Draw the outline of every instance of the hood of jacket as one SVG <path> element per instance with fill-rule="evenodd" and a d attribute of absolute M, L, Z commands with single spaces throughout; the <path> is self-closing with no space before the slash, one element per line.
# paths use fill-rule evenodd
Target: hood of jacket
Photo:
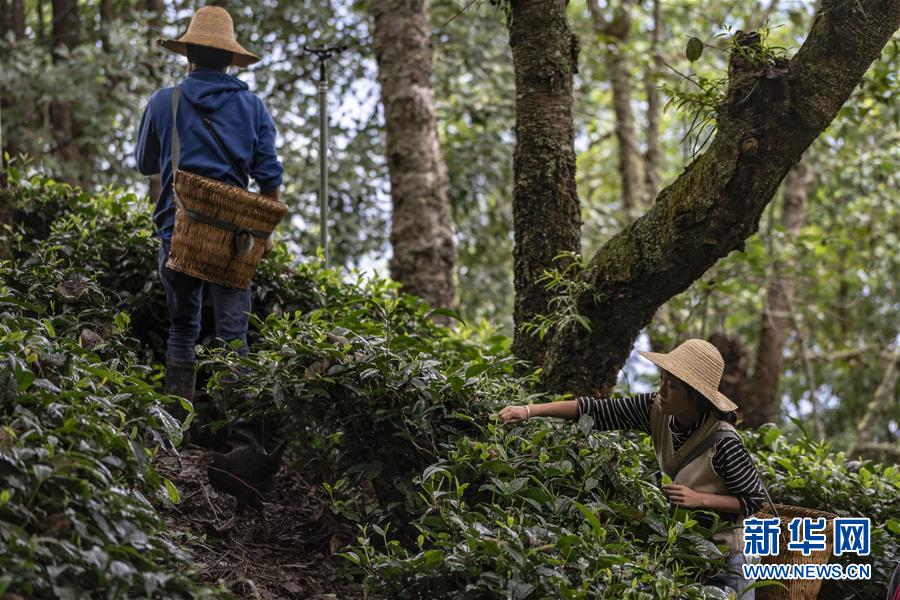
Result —
<path fill-rule="evenodd" d="M 234 94 L 248 90 L 248 85 L 235 77 L 218 71 L 198 69 L 191 72 L 185 80 L 181 82 L 180 87 L 182 95 L 193 104 L 198 106 L 206 112 L 214 112 L 227 102 Z"/>

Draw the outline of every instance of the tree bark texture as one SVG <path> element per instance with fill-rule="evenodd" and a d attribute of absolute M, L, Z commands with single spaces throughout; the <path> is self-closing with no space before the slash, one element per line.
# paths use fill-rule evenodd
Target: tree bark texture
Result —
<path fill-rule="evenodd" d="M 778 392 L 784 361 L 784 348 L 790 330 L 792 302 L 795 288 L 794 273 L 794 261 L 789 260 L 785 262 L 774 261 L 760 318 L 760 329 L 754 369 L 741 394 L 740 410 L 746 427 L 756 428 L 765 423 L 775 421 L 780 411 Z M 784 233 L 784 244 L 789 247 L 796 240 L 804 220 L 806 201 L 812 181 L 812 172 L 807 163 L 801 161 L 789 173 L 782 186 L 782 197 L 783 203 L 780 220 Z"/>
<path fill-rule="evenodd" d="M 591 331 L 575 326 L 553 334 L 544 369 L 544 385 L 551 389 L 588 392 L 613 383 L 636 338 L 662 303 L 686 289 L 720 258 L 743 246 L 744 240 L 757 230 L 760 216 L 788 171 L 797 163 L 808 146 L 827 127 L 900 24 L 900 0 L 862 0 L 850 3 L 839 0 L 822 0 L 806 42 L 790 60 L 781 59 L 770 65 L 760 64 L 759 34 L 738 32 L 732 42 L 741 49 L 732 52 L 728 71 L 729 83 L 717 123 L 717 132 L 707 151 L 692 162 L 675 181 L 664 189 L 646 214 L 610 240 L 592 257 L 582 276 L 589 289 L 575 298 L 581 314 L 590 320 Z"/>
<path fill-rule="evenodd" d="M 560 266 L 554 259 L 563 252 L 579 253 L 581 218 L 575 182 L 576 163 L 572 109 L 573 95 L 573 76 L 577 69 L 578 41 L 569 28 L 566 12 L 567 0 L 513 0 L 509 34 L 515 75 L 516 95 L 513 208 L 514 240 L 515 333 L 513 351 L 518 358 L 540 365 L 543 359 L 544 342 L 520 329 L 521 325 L 546 312 L 551 295 L 538 280 L 545 270 Z"/>
<path fill-rule="evenodd" d="M 660 50 L 663 23 L 661 9 L 661 0 L 653 0 L 652 9 L 653 29 L 651 34 L 650 63 L 646 77 L 647 114 L 646 133 L 646 150 L 644 158 L 645 174 L 645 195 L 648 204 L 656 198 L 661 185 L 661 162 L 660 135 L 661 103 L 659 88 L 659 78 L 663 69 L 663 62 Z"/>
<path fill-rule="evenodd" d="M 0 10 L 3 14 L 0 18 L 0 23 L 2 23 L 2 30 L 0 30 L 0 36 L 4 36 L 8 32 L 12 32 L 16 40 L 20 40 L 24 39 L 26 31 L 25 9 L 24 0 L 3 0 L 0 4 Z"/>
<path fill-rule="evenodd" d="M 631 74 L 627 51 L 632 19 L 631 12 L 634 0 L 621 0 L 610 21 L 605 18 L 596 0 L 589 0 L 588 4 L 596 33 L 605 44 L 608 73 L 612 91 L 617 145 L 622 204 L 626 224 L 630 223 L 638 217 L 643 198 L 643 190 L 641 174 L 641 156 L 638 146 L 632 102 Z"/>
<path fill-rule="evenodd" d="M 63 48 L 70 50 L 77 46 L 79 42 L 79 25 L 77 0 L 52 0 L 52 47 L 53 59 L 55 63 L 66 59 L 58 50 Z M 74 121 L 71 103 L 60 99 L 51 104 L 51 119 L 53 126 L 56 145 L 55 152 L 65 163 L 79 158 L 79 152 L 74 141 L 78 134 L 77 127 Z M 69 183 L 77 184 L 76 180 L 68 179 Z"/>
<path fill-rule="evenodd" d="M 390 267 L 392 277 L 403 285 L 404 290 L 427 299 L 434 306 L 453 307 L 456 301 L 455 269 L 456 255 L 448 197 L 448 177 L 440 146 L 434 105 L 432 55 L 426 0 L 381 0 L 370 4 L 374 20 L 374 45 L 386 125 L 387 151 L 393 206 L 391 240 L 393 251 Z"/>
<path fill-rule="evenodd" d="M 12 12 L 10 4 L 11 0 L 0 0 L 0 38 L 4 38 L 8 32 L 12 30 Z"/>

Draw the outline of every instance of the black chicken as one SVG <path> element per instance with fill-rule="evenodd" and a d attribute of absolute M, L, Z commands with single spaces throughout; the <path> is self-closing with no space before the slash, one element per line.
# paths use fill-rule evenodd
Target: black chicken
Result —
<path fill-rule="evenodd" d="M 208 480 L 211 486 L 218 491 L 233 496 L 237 499 L 235 515 L 219 529 L 224 529 L 231 525 L 235 518 L 243 514 L 245 508 L 249 504 L 259 511 L 264 527 L 268 529 L 263 502 L 263 493 L 270 489 L 274 476 L 280 468 L 283 454 L 287 441 L 281 443 L 269 454 L 253 435 L 233 436 L 235 448 L 228 453 L 208 452 L 205 456 Z"/>

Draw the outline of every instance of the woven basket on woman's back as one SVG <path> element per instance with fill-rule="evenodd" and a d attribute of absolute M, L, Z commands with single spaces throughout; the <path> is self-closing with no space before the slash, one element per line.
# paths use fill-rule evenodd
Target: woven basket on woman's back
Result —
<path fill-rule="evenodd" d="M 178 169 L 180 145 L 177 126 L 177 116 L 180 92 L 176 85 L 172 97 L 173 131 L 172 141 L 173 195 L 176 206 L 176 218 L 171 245 L 166 265 L 170 269 L 210 282 L 233 288 L 247 289 L 265 250 L 267 239 L 287 212 L 287 206 L 282 202 L 206 177 Z M 215 132 L 207 116 L 201 111 L 204 123 L 237 172 L 243 177 L 242 171 Z"/>
<path fill-rule="evenodd" d="M 836 515 L 826 512 L 795 506 L 776 504 L 773 512 L 771 504 L 767 504 L 754 516 L 758 518 L 776 518 L 776 510 L 781 522 L 778 556 L 766 556 L 761 559 L 763 564 L 827 564 L 832 555 L 834 519 Z M 825 550 L 811 552 L 810 556 L 804 556 L 800 550 L 788 550 L 789 534 L 788 524 L 797 517 L 802 518 L 808 517 L 814 519 L 825 518 L 826 522 L 825 532 L 826 546 Z M 776 580 L 786 586 L 786 589 L 779 586 L 767 586 L 757 589 L 755 597 L 759 600 L 815 600 L 822 584 L 822 579 L 795 579 L 791 580 Z"/>

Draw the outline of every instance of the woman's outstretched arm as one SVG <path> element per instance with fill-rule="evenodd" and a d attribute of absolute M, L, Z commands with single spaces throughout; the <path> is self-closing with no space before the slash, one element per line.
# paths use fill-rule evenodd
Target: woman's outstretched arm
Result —
<path fill-rule="evenodd" d="M 651 407 L 656 396 L 655 392 L 628 397 L 604 399 L 586 396 L 579 397 L 574 400 L 553 402 L 523 406 L 509 406 L 500 411 L 499 416 L 502 423 L 516 423 L 535 416 L 545 416 L 576 420 L 583 414 L 589 414 L 594 420 L 594 427 L 599 430 L 633 429 L 649 433 Z"/>
<path fill-rule="evenodd" d="M 578 404 L 576 400 L 569 400 L 567 401 L 562 401 L 528 405 L 512 405 L 504 407 L 499 413 L 500 422 L 504 424 L 512 424 L 526 420 L 530 417 L 555 417 L 570 420 L 578 419 L 580 415 Z"/>

